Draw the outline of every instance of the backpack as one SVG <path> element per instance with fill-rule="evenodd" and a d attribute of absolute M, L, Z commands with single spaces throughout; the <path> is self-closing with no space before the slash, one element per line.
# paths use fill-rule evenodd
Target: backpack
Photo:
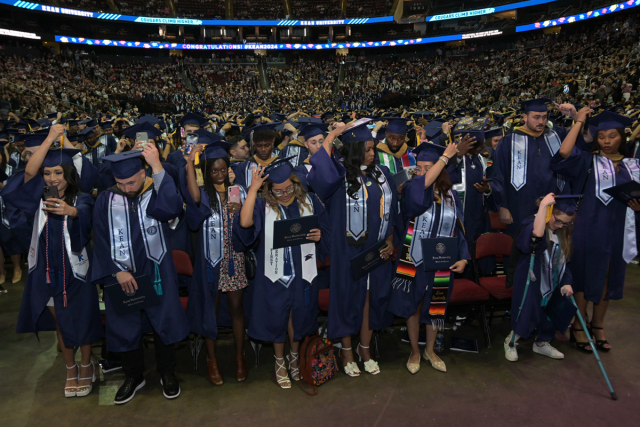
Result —
<path fill-rule="evenodd" d="M 334 353 L 333 344 L 327 339 L 316 334 L 304 339 L 300 349 L 300 373 L 302 381 L 300 382 L 304 390 L 308 395 L 313 396 L 318 394 L 317 386 L 323 384 L 335 375 L 338 370 L 336 358 Z M 304 387 L 303 382 L 313 389 L 309 391 Z"/>

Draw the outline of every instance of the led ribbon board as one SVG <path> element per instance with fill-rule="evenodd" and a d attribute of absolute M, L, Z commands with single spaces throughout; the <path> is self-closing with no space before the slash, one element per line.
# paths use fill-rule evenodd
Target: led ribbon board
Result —
<path fill-rule="evenodd" d="M 465 11 L 456 12 L 425 17 L 427 22 L 438 21 L 472 17 L 485 15 L 527 7 L 545 4 L 557 1 L 559 0 L 530 0 L 494 7 Z"/>
<path fill-rule="evenodd" d="M 386 47 L 415 45 L 489 37 L 499 35 L 508 34 L 508 32 L 500 30 L 492 30 L 484 32 L 460 34 L 426 38 L 392 40 L 394 41 L 377 41 L 342 43 L 312 44 L 188 44 L 157 42 L 145 42 L 119 41 L 104 39 L 96 39 L 62 36 L 55 36 L 55 40 L 59 42 L 89 45 L 129 47 L 152 49 L 208 50 L 329 50 L 334 49 L 357 48 Z M 515 32 L 524 32 L 582 21 L 635 7 L 640 5 L 640 0 L 630 0 L 624 3 L 615 4 L 608 7 L 568 17 L 562 17 L 552 20 L 515 27 Z"/>
<path fill-rule="evenodd" d="M 329 20 L 238 20 L 207 20 L 159 17 L 130 16 L 112 13 L 85 11 L 50 5 L 44 5 L 24 1 L 8 0 L 0 0 L 0 4 L 4 4 L 29 10 L 73 16 L 97 19 L 119 21 L 125 21 L 150 24 L 183 25 L 192 25 L 196 26 L 209 25 L 257 26 L 317 26 L 350 25 L 372 24 L 376 23 L 393 22 L 393 16 L 365 18 L 352 18 Z"/>

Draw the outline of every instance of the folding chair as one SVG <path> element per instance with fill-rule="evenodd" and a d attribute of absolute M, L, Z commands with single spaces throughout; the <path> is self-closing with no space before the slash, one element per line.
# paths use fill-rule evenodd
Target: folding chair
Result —
<path fill-rule="evenodd" d="M 489 333 L 489 328 L 486 319 L 486 309 L 485 305 L 490 299 L 490 293 L 471 280 L 457 277 L 454 281 L 449 302 L 450 307 L 448 311 L 450 314 L 463 311 L 470 312 L 476 315 L 484 334 L 485 342 L 487 347 L 491 347 L 491 343 Z"/>
<path fill-rule="evenodd" d="M 191 278 L 193 274 L 193 266 L 190 258 L 188 254 L 181 250 L 172 250 L 173 259 L 176 270 L 178 276 L 186 276 Z M 194 334 L 188 338 L 188 344 L 193 360 L 193 369 L 197 371 L 198 365 L 198 359 L 204 343 L 204 341 L 198 334 Z M 186 311 L 188 303 L 188 296 L 180 296 L 183 309 Z"/>

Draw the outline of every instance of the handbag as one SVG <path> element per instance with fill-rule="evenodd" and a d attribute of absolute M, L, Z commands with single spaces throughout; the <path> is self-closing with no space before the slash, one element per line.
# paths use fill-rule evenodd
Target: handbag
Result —
<path fill-rule="evenodd" d="M 336 357 L 335 357 L 333 344 L 327 339 L 316 334 L 309 337 L 305 338 L 300 348 L 300 360 L 301 386 L 307 395 L 314 396 L 318 394 L 317 386 L 321 385 L 333 377 L 338 372 Z M 306 383 L 312 390 L 308 391 L 302 383 Z"/>
<path fill-rule="evenodd" d="M 252 250 L 247 250 L 249 251 L 244 252 L 245 268 L 245 274 L 248 280 L 254 280 L 256 275 L 257 265 L 255 255 Z"/>

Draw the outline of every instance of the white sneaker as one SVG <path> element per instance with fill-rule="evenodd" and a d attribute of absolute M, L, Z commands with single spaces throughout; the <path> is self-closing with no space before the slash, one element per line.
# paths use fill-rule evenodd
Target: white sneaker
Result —
<path fill-rule="evenodd" d="M 517 343 L 514 343 L 514 345 L 510 346 L 511 337 L 512 331 L 507 337 L 504 342 L 505 358 L 509 361 L 514 362 L 518 361 L 518 355 L 516 345 L 517 347 Z"/>
<path fill-rule="evenodd" d="M 553 359 L 564 359 L 564 354 L 559 351 L 552 346 L 551 346 L 549 342 L 541 342 L 543 343 L 534 342 L 533 349 L 534 353 L 537 353 L 549 357 Z"/>

